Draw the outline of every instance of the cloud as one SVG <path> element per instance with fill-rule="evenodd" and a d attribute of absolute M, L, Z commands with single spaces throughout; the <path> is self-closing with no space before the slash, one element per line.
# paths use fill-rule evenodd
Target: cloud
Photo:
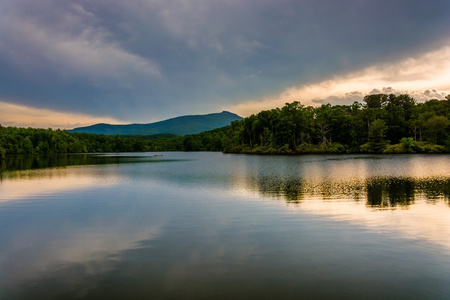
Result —
<path fill-rule="evenodd" d="M 435 89 L 419 90 L 398 90 L 391 87 L 384 87 L 381 89 L 374 89 L 369 93 L 367 94 L 381 94 L 379 93 L 388 94 L 397 94 L 395 95 L 404 94 L 408 94 L 415 99 L 421 102 L 432 99 L 444 100 L 447 95 L 450 94 L 450 90 L 444 91 L 439 91 Z"/>
<path fill-rule="evenodd" d="M 228 109 L 242 115 L 248 115 L 264 109 L 269 109 L 282 106 L 287 102 L 299 101 L 303 104 L 315 106 L 328 103 L 333 104 L 350 104 L 356 101 L 361 102 L 365 95 L 382 93 L 391 94 L 409 94 L 418 101 L 423 101 L 431 99 L 444 99 L 446 95 L 450 94 L 450 46 L 447 45 L 439 49 L 428 52 L 415 57 L 409 57 L 395 62 L 370 66 L 359 71 L 336 75 L 329 79 L 306 85 L 291 86 L 280 93 L 272 96 L 244 101 Z"/>
<path fill-rule="evenodd" d="M 2 25 L 11 28 L 5 35 L 0 45 L 2 53 L 6 54 L 5 59 L 29 76 L 36 76 L 38 72 L 49 67 L 58 67 L 51 70 L 56 74 L 72 78 L 86 77 L 92 81 L 102 81 L 117 80 L 117 83 L 134 73 L 143 76 L 161 76 L 157 64 L 148 59 L 126 51 L 117 43 L 111 40 L 111 33 L 102 26 L 95 26 L 90 20 L 94 18 L 93 14 L 84 10 L 80 4 L 68 3 L 63 12 L 65 16 L 62 20 L 58 20 L 58 26 L 54 27 L 50 24 L 29 18 L 18 18 L 14 15 L 7 15 L 2 18 Z"/>
<path fill-rule="evenodd" d="M 44 109 L 40 109 L 13 104 L 6 102 L 0 101 L 0 122 L 2 126 L 6 126 L 23 127 L 63 129 L 72 129 L 76 127 L 82 127 L 98 123 L 121 124 L 130 123 L 127 122 L 108 117 L 101 117 L 83 114 L 67 113 Z"/>
<path fill-rule="evenodd" d="M 293 87 L 291 94 L 299 87 L 307 87 L 365 69 L 382 65 L 389 69 L 389 65 L 409 57 L 415 58 L 434 49 L 440 49 L 448 40 L 450 2 L 446 0 L 437 0 L 432 2 L 401 0 L 388 2 L 348 0 L 336 2 L 325 0 L 238 1 L 204 0 L 147 1 L 143 0 L 120 1 L 116 0 L 74 1 L 40 0 L 2 0 L 0 12 L 0 97 L 18 105 L 143 122 L 185 114 L 206 113 L 236 106 L 246 100 L 264 101 Z M 389 80 L 416 81 L 420 78 L 430 81 L 439 78 L 436 74 L 419 73 L 408 67 L 410 74 L 393 69 L 382 74 L 383 78 L 371 78 L 384 83 L 371 85 L 370 89 L 393 85 Z M 350 85 L 333 96 L 345 98 L 345 93 L 364 90 Z M 319 93 L 315 96 L 318 101 L 331 95 Z M 444 90 L 440 85 L 426 87 L 426 89 Z M 416 65 L 414 59 L 409 63 Z"/>
<path fill-rule="evenodd" d="M 331 103 L 334 105 L 344 105 L 355 102 L 356 101 L 361 101 L 361 99 L 365 96 L 362 92 L 358 91 L 354 91 L 346 94 L 337 96 L 333 95 L 329 96 L 323 99 L 320 99 L 316 98 L 311 100 L 312 103 L 321 105 L 322 104 L 326 104 Z"/>

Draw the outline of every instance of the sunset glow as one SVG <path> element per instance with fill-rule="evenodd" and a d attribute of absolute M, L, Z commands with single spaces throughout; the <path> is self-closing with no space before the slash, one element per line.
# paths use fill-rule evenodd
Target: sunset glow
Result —
<path fill-rule="evenodd" d="M 136 1 L 61 1 L 0 0 L 0 125 L 67 129 L 104 122 L 113 124 L 132 123 L 150 123 L 183 115 L 204 114 L 227 110 L 245 117 L 263 110 L 283 106 L 285 102 L 299 101 L 305 105 L 349 104 L 371 93 L 408 93 L 418 101 L 441 99 L 450 92 L 450 22 L 448 1 L 419 2 L 397 1 L 380 5 L 379 1 L 285 1 L 281 4 L 277 1 Z"/>

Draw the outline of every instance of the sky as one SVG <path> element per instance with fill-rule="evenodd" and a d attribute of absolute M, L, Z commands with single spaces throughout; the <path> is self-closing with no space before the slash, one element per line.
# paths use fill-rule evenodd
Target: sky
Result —
<path fill-rule="evenodd" d="M 183 115 L 214 113 L 227 110 L 245 117 L 263 110 L 283 106 L 286 102 L 299 101 L 305 105 L 350 104 L 372 93 L 408 93 L 420 102 L 430 99 L 443 99 L 450 91 L 450 1 L 446 0 L 142 0 L 0 0 L 0 125 L 10 126 L 70 129 L 102 122 L 111 124 L 148 123 Z"/>

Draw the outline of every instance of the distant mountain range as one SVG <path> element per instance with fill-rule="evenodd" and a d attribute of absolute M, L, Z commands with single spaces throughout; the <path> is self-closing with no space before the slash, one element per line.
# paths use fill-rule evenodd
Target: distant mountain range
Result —
<path fill-rule="evenodd" d="M 67 131 L 72 132 L 79 132 L 100 134 L 109 135 L 113 135 L 117 134 L 122 135 L 126 134 L 139 135 L 150 135 L 164 133 L 168 133 L 180 135 L 194 134 L 230 125 L 231 122 L 237 120 L 242 120 L 243 118 L 233 113 L 226 111 L 203 115 L 190 115 L 177 117 L 162 121 L 146 124 L 138 124 L 114 125 L 102 123 L 84 127 L 79 127 Z"/>

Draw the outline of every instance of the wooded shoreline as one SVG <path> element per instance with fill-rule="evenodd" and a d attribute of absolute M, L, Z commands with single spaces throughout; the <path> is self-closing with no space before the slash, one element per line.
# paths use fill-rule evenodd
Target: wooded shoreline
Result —
<path fill-rule="evenodd" d="M 228 153 L 267 154 L 346 153 L 450 153 L 450 94 L 443 100 L 430 100 L 420 104 L 407 94 L 397 95 L 376 94 L 364 96 L 364 103 L 355 102 L 351 105 L 335 105 L 325 104 L 319 107 L 304 106 L 300 102 L 286 103 L 285 107 L 262 111 L 239 121 L 234 121 L 228 126 L 192 135 L 178 136 L 173 135 L 141 136 L 115 136 L 81 133 L 70 133 L 64 130 L 8 127 L 0 126 L 0 159 L 4 159 L 7 154 L 95 153 L 102 152 L 184 151 L 221 151 Z"/>

